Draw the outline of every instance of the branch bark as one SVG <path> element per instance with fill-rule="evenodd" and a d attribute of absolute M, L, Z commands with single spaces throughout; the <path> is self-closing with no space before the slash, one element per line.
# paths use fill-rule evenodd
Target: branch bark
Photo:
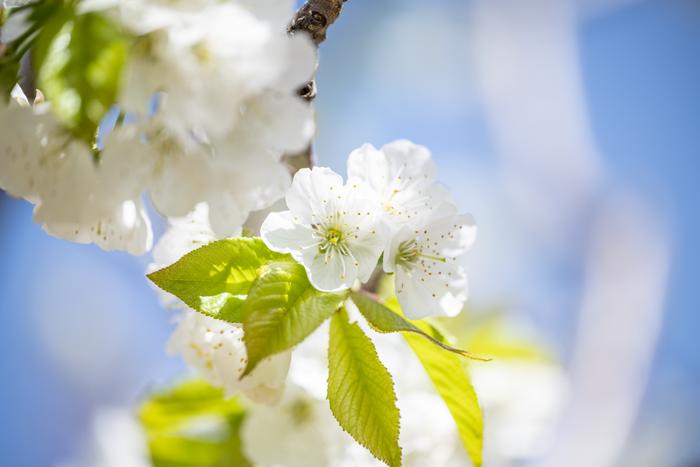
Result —
<path fill-rule="evenodd" d="M 288 33 L 292 35 L 300 32 L 307 33 L 317 47 L 325 40 L 327 31 L 340 15 L 343 4 L 346 0 L 309 0 L 296 12 L 288 27 Z M 310 167 L 314 165 L 312 144 L 307 147 L 302 153 L 285 155 L 284 160 L 292 174 L 296 173 L 301 168 Z M 314 78 L 296 92 L 309 103 L 316 97 L 316 86 Z"/>
<path fill-rule="evenodd" d="M 317 46 L 325 40 L 328 27 L 337 19 L 340 14 L 344 0 L 307 0 L 307 2 L 297 11 L 288 28 L 288 33 L 293 34 L 299 31 L 306 31 Z"/>

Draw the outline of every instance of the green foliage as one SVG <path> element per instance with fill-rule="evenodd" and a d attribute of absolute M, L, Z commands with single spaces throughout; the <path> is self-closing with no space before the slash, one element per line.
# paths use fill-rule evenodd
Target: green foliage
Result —
<path fill-rule="evenodd" d="M 288 349 L 301 342 L 342 305 L 347 293 L 331 293 L 318 291 L 309 282 L 304 269 L 289 256 L 273 252 L 258 238 L 244 237 L 213 242 L 189 253 L 172 265 L 150 274 L 149 278 L 162 289 L 175 295 L 192 308 L 206 315 L 232 323 L 242 323 L 245 331 L 244 338 L 248 356 L 247 364 L 242 376 L 249 374 L 263 359 Z"/>
<path fill-rule="evenodd" d="M 288 349 L 301 342 L 336 311 L 340 308 L 347 295 L 346 293 L 331 293 L 318 291 L 309 283 L 304 267 L 293 261 L 275 263 L 274 267 L 267 268 L 255 281 L 242 308 L 244 335 L 244 340 L 248 354 L 247 365 L 242 375 L 250 373 L 260 361 L 267 357 Z"/>
<path fill-rule="evenodd" d="M 417 356 L 425 369 L 435 387 L 448 408 L 457 425 L 461 440 L 474 465 L 478 467 L 482 465 L 483 433 L 483 421 L 481 409 L 476 394 L 466 371 L 458 356 L 433 345 L 428 341 L 414 334 L 404 334 L 404 338 Z M 444 337 L 430 324 L 423 322 L 414 322 L 416 326 L 436 340 L 445 341 Z"/>
<path fill-rule="evenodd" d="M 402 332 L 411 332 L 422 336 L 434 344 L 448 351 L 453 352 L 459 355 L 478 360 L 486 360 L 467 351 L 453 347 L 441 340 L 436 339 L 430 334 L 425 332 L 411 322 L 385 306 L 364 294 L 359 292 L 351 292 L 351 299 L 372 327 L 379 332 L 385 333 Z"/>
<path fill-rule="evenodd" d="M 64 9 L 60 15 L 54 15 L 41 32 L 36 42 L 34 65 L 37 71 L 38 86 L 52 105 L 52 109 L 59 119 L 78 137 L 90 144 L 94 144 L 98 127 L 107 110 L 116 102 L 129 42 L 127 37 L 120 29 L 99 13 L 78 14 L 74 9 Z"/>
<path fill-rule="evenodd" d="M 204 246 L 189 253 L 172 265 L 147 275 L 157 286 L 179 298 L 190 307 L 204 314 L 233 323 L 242 323 L 241 307 L 253 283 L 263 271 L 272 267 L 278 261 L 291 261 L 290 257 L 270 251 L 259 238 L 237 238 L 217 241 Z"/>
<path fill-rule="evenodd" d="M 392 378 L 380 361 L 373 344 L 357 324 L 348 322 L 347 312 L 343 309 L 332 317 L 331 323 L 328 358 L 329 358 L 328 395 L 331 411 L 343 429 L 376 457 L 391 466 L 401 466 L 401 450 L 398 443 L 399 431 L 399 416 Z"/>
<path fill-rule="evenodd" d="M 12 88 L 23 78 L 20 74 L 20 62 L 25 55 L 35 44 L 39 36 L 45 34 L 46 24 L 58 17 L 64 17 L 66 11 L 72 11 L 72 2 L 60 0 L 39 0 L 17 7 L 11 7 L 0 14 L 6 18 L 0 18 L 0 22 L 22 18 L 24 30 L 10 41 L 0 45 L 0 91 L 3 99 L 9 99 Z M 32 62 L 37 63 L 34 56 Z"/>
<path fill-rule="evenodd" d="M 147 436 L 151 459 L 154 467 L 247 467 L 252 465 L 245 457 L 242 451 L 240 435 L 240 428 L 245 416 L 244 409 L 236 399 L 224 400 L 222 391 L 203 382 L 195 381 L 182 384 L 172 390 L 155 395 L 140 407 L 139 418 Z M 200 429 L 206 425 L 207 429 Z"/>
<path fill-rule="evenodd" d="M 395 299 L 387 301 L 386 306 L 359 292 L 330 293 L 318 291 L 310 284 L 304 268 L 289 256 L 271 252 L 259 238 L 245 237 L 217 241 L 189 253 L 172 265 L 149 275 L 150 279 L 165 291 L 172 293 L 199 312 L 227 321 L 243 324 L 248 360 L 243 375 L 247 375 L 264 359 L 291 348 L 301 342 L 332 315 L 329 349 L 328 397 L 332 412 L 342 428 L 376 457 L 391 466 L 401 465 L 401 450 L 398 443 L 399 431 L 399 416 L 393 382 L 389 373 L 379 360 L 374 346 L 358 325 L 348 321 L 347 313 L 342 306 L 348 294 L 373 328 L 381 332 L 401 332 L 420 360 L 456 422 L 463 444 L 476 466 L 481 465 L 483 429 L 480 407 L 460 356 L 474 357 L 466 352 L 452 347 L 436 328 L 425 322 L 408 320 L 403 317 Z"/>

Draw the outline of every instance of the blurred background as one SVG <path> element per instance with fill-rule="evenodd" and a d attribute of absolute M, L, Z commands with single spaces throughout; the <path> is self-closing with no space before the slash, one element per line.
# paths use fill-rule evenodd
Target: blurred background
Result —
<path fill-rule="evenodd" d="M 549 363 L 562 377 L 515 368 L 504 381 L 484 378 L 482 399 L 497 393 L 508 408 L 506 421 L 486 406 L 486 465 L 700 467 L 700 354 L 697 298 L 700 225 L 700 3 L 695 0 L 373 0 L 349 0 L 321 50 L 317 105 L 318 133 L 315 148 L 318 163 L 344 173 L 347 154 L 366 141 L 378 146 L 405 137 L 432 149 L 441 180 L 452 189 L 462 210 L 473 213 L 480 227 L 479 240 L 469 259 L 471 298 L 465 328 L 497 314 L 514 334 L 525 335 L 552 356 Z M 0 465 L 49 467 L 76 454 L 90 430 L 92 417 L 103 406 L 132 406 L 151 388 L 178 376 L 185 370 L 179 359 L 166 356 L 164 347 L 173 325 L 143 276 L 149 258 L 112 253 L 51 238 L 32 222 L 30 203 L 0 196 Z M 545 406 L 546 417 L 530 418 L 534 402 Z"/>

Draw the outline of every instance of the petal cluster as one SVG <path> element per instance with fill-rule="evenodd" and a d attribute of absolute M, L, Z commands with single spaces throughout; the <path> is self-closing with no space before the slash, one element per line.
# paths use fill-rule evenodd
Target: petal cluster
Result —
<path fill-rule="evenodd" d="M 291 187 L 286 196 L 288 211 L 271 213 L 261 225 L 261 237 L 271 249 L 284 253 L 289 253 L 305 267 L 310 280 L 315 287 L 324 291 L 337 291 L 351 287 L 357 279 L 363 283 L 370 278 L 384 247 L 386 236 L 381 207 L 372 189 L 360 179 L 351 179 L 344 183 L 342 177 L 327 168 L 301 169 L 295 176 Z"/>
<path fill-rule="evenodd" d="M 356 281 L 367 283 L 382 256 L 380 268 L 394 276 L 396 293 L 405 314 L 414 319 L 436 314 L 455 315 L 461 310 L 467 297 L 467 280 L 461 257 L 470 249 L 476 237 L 476 225 L 471 215 L 458 214 L 448 190 L 434 180 L 435 169 L 429 149 L 401 139 L 379 149 L 367 144 L 352 152 L 348 160 L 348 179 L 345 183 L 341 176 L 326 168 L 304 169 L 297 173 L 286 196 L 288 211 L 271 213 L 261 227 L 261 235 L 268 247 L 276 251 L 290 254 L 306 268 L 310 281 L 318 290 L 335 291 L 352 287 Z"/>

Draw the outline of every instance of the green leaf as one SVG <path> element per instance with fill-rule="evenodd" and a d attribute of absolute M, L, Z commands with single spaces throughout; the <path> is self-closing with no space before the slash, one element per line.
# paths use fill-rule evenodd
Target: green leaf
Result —
<path fill-rule="evenodd" d="M 425 332 L 411 322 L 385 306 L 362 293 L 352 291 L 351 296 L 352 300 L 373 329 L 383 333 L 404 332 L 411 332 L 422 336 L 434 344 L 448 351 L 476 360 L 488 361 L 489 359 L 477 356 L 467 351 L 453 347 Z"/>
<path fill-rule="evenodd" d="M 241 307 L 253 283 L 262 272 L 276 261 L 293 261 L 288 256 L 273 252 L 258 238 L 236 238 L 217 241 L 204 246 L 189 253 L 172 265 L 148 275 L 149 279 L 162 289 L 178 297 L 190 307 L 202 313 L 215 318 L 234 323 L 241 323 Z"/>
<path fill-rule="evenodd" d="M 392 378 L 380 361 L 373 344 L 356 323 L 349 323 L 346 311 L 343 309 L 332 317 L 331 324 L 328 354 L 329 361 L 328 396 L 332 413 L 343 429 L 347 432 L 360 444 L 365 447 L 376 457 L 390 466 L 401 466 L 401 449 L 398 444 L 399 432 L 399 416 Z"/>
<path fill-rule="evenodd" d="M 415 334 L 404 334 L 403 336 L 419 359 L 436 389 L 448 408 L 457 425 L 461 440 L 475 467 L 481 466 L 482 462 L 483 436 L 483 422 L 481 409 L 476 394 L 466 371 L 459 357 L 453 353 L 447 352 Z M 424 322 L 415 322 L 415 326 L 419 327 L 423 333 L 430 335 L 434 339 L 445 342 L 444 337 L 433 327 L 429 324 Z"/>
<path fill-rule="evenodd" d="M 275 263 L 273 267 L 267 268 L 254 283 L 242 308 L 244 337 L 248 358 L 247 364 L 242 376 L 247 375 L 265 358 L 288 349 L 301 342 L 336 311 L 340 308 L 347 295 L 347 292 L 335 293 L 317 291 L 310 283 L 302 265 L 292 261 Z"/>
<path fill-rule="evenodd" d="M 29 50 L 35 47 L 36 42 L 40 36 L 47 37 L 56 32 L 48 25 L 66 17 L 66 13 L 73 12 L 73 6 L 62 0 L 39 0 L 15 7 L 8 7 L 4 13 L 0 13 L 0 20 L 6 20 L 16 15 L 22 15 L 21 19 L 17 19 L 17 24 L 21 24 L 24 28 L 13 40 L 6 43 L 0 44 L 0 91 L 6 100 L 10 98 L 10 92 L 18 82 L 27 76 L 21 76 L 20 62 Z M 38 61 L 35 53 L 31 56 L 32 66 L 38 70 Z"/>
<path fill-rule="evenodd" d="M 105 17 L 98 13 L 79 14 L 73 9 L 63 9 L 62 14 L 54 17 L 40 33 L 35 46 L 38 87 L 42 90 L 56 115 L 75 135 L 91 145 L 94 144 L 98 127 L 102 119 L 110 107 L 115 104 L 118 95 L 122 72 L 129 44 L 128 36 Z"/>
<path fill-rule="evenodd" d="M 253 465 L 243 455 L 240 435 L 240 428 L 245 416 L 244 407 L 235 399 L 224 399 L 222 390 L 211 386 L 203 382 L 195 381 L 184 383 L 172 390 L 155 395 L 140 407 L 139 418 L 146 434 L 152 463 L 156 467 L 246 467 Z M 207 426 L 207 430 L 201 430 L 202 426 Z"/>

